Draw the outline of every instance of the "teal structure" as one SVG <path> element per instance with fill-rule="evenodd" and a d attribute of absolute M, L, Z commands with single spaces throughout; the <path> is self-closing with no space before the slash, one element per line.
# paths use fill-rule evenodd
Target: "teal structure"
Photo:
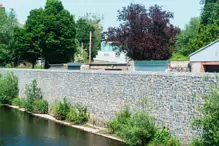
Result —
<path fill-rule="evenodd" d="M 135 71 L 139 71 L 150 72 L 165 72 L 168 67 L 169 61 L 167 60 L 168 61 L 164 60 L 164 61 L 162 60 L 160 61 L 135 61 L 134 63 L 135 67 Z"/>

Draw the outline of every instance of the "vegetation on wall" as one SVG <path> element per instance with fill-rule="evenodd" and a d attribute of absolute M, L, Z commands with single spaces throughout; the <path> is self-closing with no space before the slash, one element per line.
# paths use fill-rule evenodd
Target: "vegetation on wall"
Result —
<path fill-rule="evenodd" d="M 193 146 L 215 146 L 219 145 L 219 99 L 219 92 L 218 87 L 214 87 L 212 90 L 212 94 L 210 95 L 205 96 L 204 101 L 205 101 L 204 104 L 200 110 L 200 114 L 201 116 L 197 119 L 195 121 L 193 124 L 194 124 L 195 128 L 199 129 L 201 131 L 201 135 L 200 139 L 194 141 Z"/>
<path fill-rule="evenodd" d="M 18 84 L 18 80 L 17 76 L 14 75 L 14 73 L 7 73 L 5 74 L 0 74 L 0 104 L 11 104 L 12 100 L 16 98 L 17 96 L 18 98 L 18 91 L 19 93 Z"/>
<path fill-rule="evenodd" d="M 167 129 L 159 130 L 155 123 L 155 119 L 146 113 L 140 112 L 139 114 L 139 112 L 133 115 L 131 113 L 128 109 L 126 109 L 122 111 L 118 113 L 117 112 L 116 118 L 109 122 L 108 127 L 110 132 L 118 136 L 124 140 L 127 144 L 135 146 L 144 146 L 148 145 L 153 146 L 157 145 L 170 146 L 180 146 L 180 142 L 170 134 L 170 133 Z"/>
<path fill-rule="evenodd" d="M 54 115 L 55 118 L 59 120 L 66 120 L 75 124 L 83 124 L 87 122 L 89 118 L 89 114 L 86 107 L 85 107 L 80 104 L 75 105 L 77 106 L 72 106 L 67 100 L 65 97 L 64 100 L 59 102 L 56 102 L 51 108 L 51 114 Z"/>

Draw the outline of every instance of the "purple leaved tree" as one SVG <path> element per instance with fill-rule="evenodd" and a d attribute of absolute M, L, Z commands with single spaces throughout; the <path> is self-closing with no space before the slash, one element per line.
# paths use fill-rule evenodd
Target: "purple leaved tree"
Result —
<path fill-rule="evenodd" d="M 173 13 L 166 11 L 162 10 L 162 8 L 157 5 L 150 7 L 148 11 L 143 5 L 131 3 L 129 6 L 125 7 L 118 11 L 118 20 L 121 22 L 119 27 L 112 27 L 108 28 L 108 31 L 104 33 L 107 41 L 112 41 L 114 45 L 119 46 L 120 52 L 124 52 L 130 59 L 137 60 L 165 60 L 169 59 L 172 55 L 171 50 L 173 50 L 175 46 L 175 38 L 177 34 L 178 34 L 180 30 L 172 25 L 169 20 L 173 18 Z"/>

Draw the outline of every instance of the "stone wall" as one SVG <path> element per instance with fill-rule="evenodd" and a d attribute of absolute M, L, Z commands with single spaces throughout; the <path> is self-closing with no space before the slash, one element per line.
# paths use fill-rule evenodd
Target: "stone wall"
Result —
<path fill-rule="evenodd" d="M 171 61 L 170 66 L 171 64 L 171 72 L 190 72 L 188 67 L 189 61 Z"/>
<path fill-rule="evenodd" d="M 85 72 L 75 71 L 64 71 L 34 70 L 0 69 L 0 72 L 10 71 L 14 71 L 19 78 L 20 97 L 25 97 L 24 93 L 25 91 L 25 85 L 31 83 L 32 80 L 36 79 L 44 94 L 44 98 L 52 105 L 56 100 L 60 100 L 66 97 L 74 104 L 75 103 L 80 102 L 88 107 L 88 109 L 92 114 L 100 123 L 104 123 L 115 116 L 115 113 L 123 109 L 127 105 L 132 111 L 139 110 L 143 110 L 139 104 L 144 98 L 148 98 L 149 104 L 152 108 L 149 113 L 154 116 L 159 124 L 168 127 L 172 133 L 181 138 L 185 142 L 189 142 L 197 133 L 197 131 L 192 131 L 191 124 L 195 117 L 198 116 L 197 109 L 201 104 L 203 102 L 202 97 L 216 81 L 216 80 L 213 74 L 208 74 L 208 80 L 204 79 L 205 74 L 179 73 L 154 73 L 120 72 L 107 72 L 89 71 Z"/>

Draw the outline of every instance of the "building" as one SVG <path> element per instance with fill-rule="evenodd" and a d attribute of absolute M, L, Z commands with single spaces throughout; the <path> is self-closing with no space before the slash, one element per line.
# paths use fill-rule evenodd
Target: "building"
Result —
<path fill-rule="evenodd" d="M 190 59 L 191 71 L 194 72 L 219 72 L 219 40 L 216 40 L 210 44 L 198 50 L 190 55 Z"/>
<path fill-rule="evenodd" d="M 127 63 L 126 55 L 123 53 L 118 54 L 120 53 L 118 53 L 119 51 L 118 47 L 112 45 L 112 42 L 107 42 L 103 41 L 101 44 L 101 49 L 102 50 L 98 51 L 98 55 L 94 59 L 94 63 Z"/>
<path fill-rule="evenodd" d="M 2 5 L 4 4 L 0 4 L 0 9 L 4 9 L 6 8 Z"/>

